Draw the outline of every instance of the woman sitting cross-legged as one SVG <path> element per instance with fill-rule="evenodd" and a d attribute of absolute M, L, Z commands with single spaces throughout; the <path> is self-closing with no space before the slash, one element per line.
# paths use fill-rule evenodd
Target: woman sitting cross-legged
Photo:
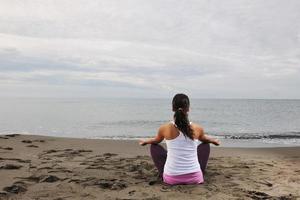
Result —
<path fill-rule="evenodd" d="M 198 184 L 204 182 L 203 173 L 205 170 L 209 156 L 210 151 L 210 147 L 209 143 L 216 145 L 220 144 L 218 140 L 210 138 L 204 134 L 203 128 L 197 124 L 189 122 L 188 115 L 190 103 L 187 95 L 183 94 L 176 94 L 173 99 L 172 104 L 175 120 L 161 126 L 156 137 L 145 141 L 141 140 L 139 145 L 151 144 L 150 149 L 151 155 L 155 165 L 157 167 L 160 177 L 162 177 L 164 182 L 171 185 L 180 184 Z M 167 149 L 166 151 L 159 143 L 165 139 L 166 143 Z M 199 145 L 199 140 L 203 142 Z"/>

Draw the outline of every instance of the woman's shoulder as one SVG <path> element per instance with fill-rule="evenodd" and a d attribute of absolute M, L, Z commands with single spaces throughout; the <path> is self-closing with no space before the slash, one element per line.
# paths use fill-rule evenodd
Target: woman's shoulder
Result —
<path fill-rule="evenodd" d="M 203 129 L 203 127 L 199 124 L 193 122 L 192 124 L 191 122 L 191 126 L 194 128 L 199 129 Z"/>
<path fill-rule="evenodd" d="M 167 122 L 163 124 L 159 127 L 158 132 L 162 135 L 167 136 L 174 128 L 174 124 L 173 126 L 172 122 Z"/>
<path fill-rule="evenodd" d="M 163 124 L 159 127 L 160 130 L 164 130 L 168 129 L 172 126 L 172 122 L 167 122 Z"/>
<path fill-rule="evenodd" d="M 192 123 L 191 126 L 194 131 L 195 132 L 200 135 L 201 134 L 203 134 L 204 130 L 202 126 L 201 125 L 196 123 Z"/>

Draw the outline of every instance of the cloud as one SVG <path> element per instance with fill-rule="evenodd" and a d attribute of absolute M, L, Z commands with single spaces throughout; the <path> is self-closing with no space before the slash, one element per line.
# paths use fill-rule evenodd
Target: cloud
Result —
<path fill-rule="evenodd" d="M 300 18 L 300 2 L 295 0 L 287 2 L 270 0 L 266 1 L 244 1 L 232 0 L 224 2 L 216 1 L 153 1 L 133 0 L 87 1 L 46 1 L 41 2 L 32 0 L 22 1 L 0 1 L 0 83 L 4 96 L 19 92 L 21 88 L 43 87 L 48 89 L 52 87 L 72 87 L 80 96 L 83 87 L 90 91 L 98 89 L 107 91 L 104 95 L 115 96 L 129 94 L 135 96 L 152 96 L 158 94 L 163 97 L 178 91 L 184 91 L 197 97 L 283 98 L 300 98 L 296 85 L 300 85 L 300 26 L 298 22 Z M 43 89 L 37 89 L 35 94 L 44 93 Z M 49 96 L 57 94 L 52 89 Z M 92 91 L 87 95 L 93 95 Z"/>

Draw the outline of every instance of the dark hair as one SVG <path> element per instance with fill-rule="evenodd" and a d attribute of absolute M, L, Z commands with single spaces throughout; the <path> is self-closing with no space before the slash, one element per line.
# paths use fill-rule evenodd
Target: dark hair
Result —
<path fill-rule="evenodd" d="M 190 103 L 188 96 L 184 94 L 176 94 L 173 98 L 172 103 L 172 107 L 174 112 L 174 118 L 175 124 L 180 131 L 184 134 L 184 136 L 189 138 L 193 140 L 193 131 L 190 126 L 190 124 L 187 113 L 189 109 Z"/>

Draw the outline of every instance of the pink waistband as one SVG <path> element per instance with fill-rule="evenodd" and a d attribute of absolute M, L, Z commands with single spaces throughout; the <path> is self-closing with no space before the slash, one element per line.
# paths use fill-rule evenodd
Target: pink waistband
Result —
<path fill-rule="evenodd" d="M 168 184 L 172 185 L 179 184 L 199 184 L 204 182 L 202 171 L 200 171 L 196 172 L 187 174 L 177 175 L 168 175 L 164 173 L 163 176 L 163 181 Z"/>

